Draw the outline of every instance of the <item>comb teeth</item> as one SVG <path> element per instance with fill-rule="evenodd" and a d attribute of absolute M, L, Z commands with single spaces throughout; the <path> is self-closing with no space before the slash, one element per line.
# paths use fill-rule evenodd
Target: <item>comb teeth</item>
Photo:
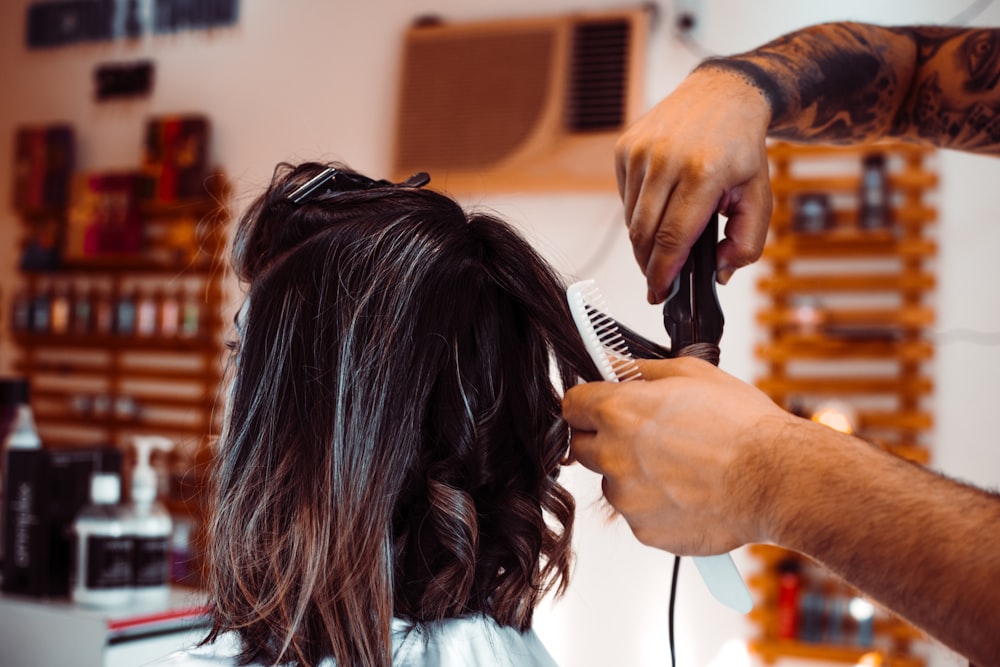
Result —
<path fill-rule="evenodd" d="M 606 306 L 602 295 L 594 280 L 587 280 L 572 284 L 567 290 L 567 297 L 572 315 L 587 349 L 605 380 L 623 382 L 642 378 L 639 369 L 615 320 L 605 313 Z"/>

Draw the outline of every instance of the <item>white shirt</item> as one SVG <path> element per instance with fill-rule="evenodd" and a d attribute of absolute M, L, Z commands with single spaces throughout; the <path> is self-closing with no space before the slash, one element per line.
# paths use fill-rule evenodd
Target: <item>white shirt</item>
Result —
<path fill-rule="evenodd" d="M 394 618 L 392 627 L 393 667 L 558 667 L 532 629 L 522 633 L 513 628 L 499 626 L 492 617 L 470 616 L 435 622 L 424 628 L 414 628 L 404 621 Z M 181 650 L 151 664 L 147 667 L 235 667 L 238 648 L 235 635 L 228 635 L 210 645 Z M 334 661 L 330 658 L 321 663 L 321 667 L 335 667 Z"/>

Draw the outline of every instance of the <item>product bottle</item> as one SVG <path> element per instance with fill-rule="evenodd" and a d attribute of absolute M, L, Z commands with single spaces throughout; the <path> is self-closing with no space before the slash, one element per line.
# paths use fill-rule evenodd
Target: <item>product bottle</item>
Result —
<path fill-rule="evenodd" d="M 81 605 L 99 607 L 114 607 L 127 604 L 132 601 L 133 541 L 125 532 L 126 524 L 124 513 L 119 506 L 121 485 L 119 474 L 97 472 L 91 478 L 91 504 L 82 509 L 73 524 L 75 558 L 71 592 L 73 601 Z"/>
<path fill-rule="evenodd" d="M 136 332 L 137 306 L 136 297 L 134 289 L 125 288 L 118 296 L 114 309 L 114 332 L 123 336 L 133 336 Z"/>
<path fill-rule="evenodd" d="M 137 314 L 136 331 L 139 336 L 146 337 L 152 336 L 156 333 L 157 323 L 157 307 L 153 293 L 148 290 L 143 290 L 140 294 L 137 305 Z"/>
<path fill-rule="evenodd" d="M 172 532 L 172 520 L 164 506 L 157 501 L 157 479 L 155 470 L 151 466 L 152 451 L 157 448 L 167 451 L 173 447 L 173 442 L 165 438 L 153 436 L 136 436 L 133 441 L 137 459 L 132 477 L 131 502 L 126 531 L 132 538 L 134 546 L 133 559 L 133 591 L 135 601 L 141 604 L 161 605 L 166 603 L 169 593 L 170 571 L 170 547 Z"/>
<path fill-rule="evenodd" d="M 30 389 L 28 380 L 23 378 L 0 378 L 0 558 L 4 555 L 3 546 L 5 531 L 6 512 L 3 504 L 6 492 L 4 483 L 7 477 L 7 452 L 11 449 L 37 449 L 41 447 L 41 441 L 37 432 L 29 401 L 29 393 Z"/>
<path fill-rule="evenodd" d="M 71 297 L 67 286 L 62 283 L 53 289 L 50 307 L 50 317 L 49 328 L 52 334 L 63 335 L 67 333 L 69 329 L 71 308 Z"/>
<path fill-rule="evenodd" d="M 52 295 L 50 287 L 47 284 L 38 289 L 33 298 L 31 310 L 32 320 L 31 329 L 34 333 L 45 334 L 49 333 L 50 329 L 51 305 Z"/>
<path fill-rule="evenodd" d="M 11 325 L 14 332 L 26 332 L 31 330 L 33 321 L 33 310 L 34 300 L 28 288 L 24 286 L 19 289 L 12 302 Z"/>
<path fill-rule="evenodd" d="M 198 336 L 201 332 L 201 318 L 200 305 L 195 292 L 189 288 L 183 291 L 180 308 L 180 327 L 179 332 L 182 338 L 193 338 Z"/>
<path fill-rule="evenodd" d="M 885 157 L 880 154 L 871 154 L 864 157 L 862 164 L 862 171 L 859 195 L 859 224 L 862 229 L 869 230 L 885 229 L 890 223 L 890 194 L 886 168 Z"/>
<path fill-rule="evenodd" d="M 73 334 L 80 335 L 86 335 L 92 333 L 93 329 L 93 307 L 91 290 L 88 284 L 80 284 L 79 288 L 74 291 L 73 297 L 70 329 Z"/>
<path fill-rule="evenodd" d="M 798 637 L 800 619 L 799 600 L 802 584 L 800 562 L 796 559 L 790 558 L 779 563 L 777 567 L 778 574 L 777 635 L 779 639 L 794 639 Z"/>

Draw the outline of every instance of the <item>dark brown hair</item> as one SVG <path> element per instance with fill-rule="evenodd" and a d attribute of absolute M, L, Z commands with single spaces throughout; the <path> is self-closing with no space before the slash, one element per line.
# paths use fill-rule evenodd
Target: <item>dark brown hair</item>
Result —
<path fill-rule="evenodd" d="M 209 550 L 213 627 L 209 641 L 230 630 L 240 634 L 243 662 L 313 665 L 331 655 L 339 665 L 390 665 L 390 623 L 393 616 L 417 624 L 472 614 L 490 615 L 501 625 L 528 629 L 536 602 L 554 585 L 560 592 L 567 582 L 574 501 L 556 481 L 569 436 L 560 414 L 560 387 L 598 376 L 574 330 L 559 277 L 513 229 L 494 216 L 467 213 L 453 200 L 429 189 L 383 185 L 366 190 L 325 194 L 293 205 L 286 196 L 329 165 L 311 164 L 279 165 L 271 185 L 240 220 L 234 239 L 233 263 L 236 274 L 249 285 L 236 364 L 217 465 Z"/>

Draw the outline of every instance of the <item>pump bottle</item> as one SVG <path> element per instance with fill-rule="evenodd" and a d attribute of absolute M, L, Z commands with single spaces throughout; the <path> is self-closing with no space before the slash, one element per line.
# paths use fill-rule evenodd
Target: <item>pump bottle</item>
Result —
<path fill-rule="evenodd" d="M 161 605 L 166 603 L 169 595 L 170 569 L 170 545 L 172 533 L 172 520 L 166 508 L 157 501 L 157 476 L 151 465 L 151 456 L 154 449 L 169 450 L 174 446 L 171 440 L 156 436 L 136 436 L 133 440 L 136 453 L 136 466 L 132 475 L 131 498 L 126 530 L 134 541 L 133 582 L 135 601 L 140 604 Z"/>
<path fill-rule="evenodd" d="M 91 503 L 81 510 L 74 522 L 73 529 L 75 539 L 73 580 L 71 592 L 73 601 L 82 605 L 98 607 L 114 607 L 128 604 L 132 598 L 133 542 L 126 533 L 123 512 L 119 506 L 121 485 L 118 473 L 97 472 L 91 478 Z"/>

